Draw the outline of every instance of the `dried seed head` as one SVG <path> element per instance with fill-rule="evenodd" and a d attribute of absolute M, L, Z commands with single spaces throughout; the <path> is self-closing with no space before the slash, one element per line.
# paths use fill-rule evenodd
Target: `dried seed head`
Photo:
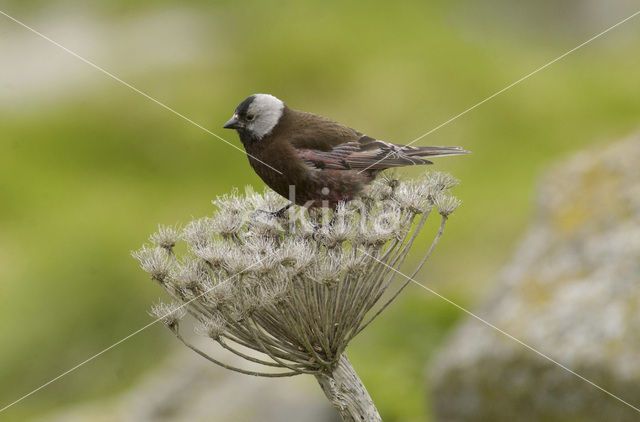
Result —
<path fill-rule="evenodd" d="M 273 191 L 265 188 L 262 194 L 255 191 L 251 186 L 247 186 L 245 190 L 246 194 L 246 199 L 252 210 L 262 210 L 270 212 L 274 212 L 280 210 L 288 204 L 288 200 L 279 195 Z"/>
<path fill-rule="evenodd" d="M 208 337 L 214 340 L 218 340 L 225 331 L 227 326 L 226 320 L 219 313 L 215 313 L 210 316 L 204 322 L 200 322 L 194 329 L 197 334 Z"/>
<path fill-rule="evenodd" d="M 392 170 L 384 173 L 377 179 L 379 179 L 381 183 L 385 184 L 390 187 L 392 191 L 396 189 L 400 184 L 401 180 L 397 172 Z"/>
<path fill-rule="evenodd" d="M 197 257 L 208 263 L 213 268 L 220 268 L 231 248 L 231 247 L 227 242 L 217 239 L 210 243 L 205 245 L 200 244 L 192 247 L 191 252 Z"/>
<path fill-rule="evenodd" d="M 393 192 L 392 186 L 384 180 L 380 179 L 376 179 L 363 190 L 361 197 L 367 202 L 376 202 L 384 200 L 390 198 Z"/>
<path fill-rule="evenodd" d="M 255 264 L 254 257 L 247 254 L 243 251 L 237 248 L 231 248 L 226 256 L 222 265 L 227 272 L 229 276 L 233 276 L 244 272 L 253 265 Z"/>
<path fill-rule="evenodd" d="M 208 270 L 201 261 L 191 258 L 187 258 L 183 263 L 176 266 L 172 272 L 172 280 L 173 278 L 179 288 L 187 289 L 195 293 L 200 290 L 204 290 L 207 284 L 210 280 Z"/>
<path fill-rule="evenodd" d="M 212 231 L 227 239 L 231 238 L 240 233 L 246 220 L 245 216 L 241 215 L 221 209 L 214 216 L 212 223 Z"/>
<path fill-rule="evenodd" d="M 334 259 L 322 259 L 314 262 L 305 272 L 305 276 L 317 283 L 323 285 L 333 285 L 339 281 L 341 277 L 341 269 L 338 261 Z"/>
<path fill-rule="evenodd" d="M 357 277 L 361 275 L 366 268 L 368 261 L 366 255 L 355 255 L 351 254 L 343 261 L 343 267 L 347 276 L 353 277 Z"/>
<path fill-rule="evenodd" d="M 325 246 L 329 248 L 341 247 L 344 242 L 353 237 L 353 233 L 355 229 L 354 225 L 342 220 L 336 219 L 331 223 L 320 227 L 316 232 L 315 237 Z"/>
<path fill-rule="evenodd" d="M 332 248 L 340 246 L 346 241 L 352 238 L 357 226 L 356 212 L 344 203 L 339 203 L 335 210 L 329 223 L 322 226 L 317 230 L 315 236 L 319 240 L 327 247 Z"/>
<path fill-rule="evenodd" d="M 262 308 L 277 305 L 286 299 L 289 293 L 289 284 L 286 279 L 282 279 L 280 278 L 275 281 L 260 287 L 260 291 L 259 295 L 261 303 L 260 305 Z"/>
<path fill-rule="evenodd" d="M 167 279 L 170 271 L 170 266 L 169 259 L 165 250 L 159 247 L 149 248 L 144 246 L 137 251 L 132 252 L 132 256 L 140 263 L 142 269 L 146 272 L 150 274 L 153 279 L 162 283 Z"/>
<path fill-rule="evenodd" d="M 454 197 L 444 193 L 441 193 L 436 196 L 434 200 L 434 204 L 439 213 L 444 217 L 446 217 L 453 213 L 461 204 L 461 201 Z"/>
<path fill-rule="evenodd" d="M 316 257 L 317 251 L 313 246 L 306 238 L 301 239 L 292 238 L 286 238 L 278 250 L 278 259 L 281 266 L 292 269 L 295 274 L 307 268 Z"/>
<path fill-rule="evenodd" d="M 217 208 L 225 213 L 229 214 L 233 216 L 239 217 L 247 213 L 247 201 L 245 196 L 240 195 L 238 189 L 234 188 L 229 194 L 225 194 L 221 196 L 217 196 L 212 202 Z"/>
<path fill-rule="evenodd" d="M 297 218 L 289 221 L 287 226 L 289 236 L 284 237 L 289 237 L 305 239 L 312 239 L 315 235 L 318 223 L 312 211 L 311 213 L 306 210 L 296 210 Z"/>
<path fill-rule="evenodd" d="M 284 226 L 275 218 L 271 215 L 259 209 L 258 211 L 254 212 L 251 218 L 251 232 L 256 236 L 262 236 L 274 238 L 280 236 L 284 231 Z"/>
<path fill-rule="evenodd" d="M 186 314 L 186 306 L 175 302 L 171 303 L 158 303 L 152 307 L 150 314 L 158 319 L 166 326 L 170 329 L 175 331 L 177 329 L 179 322 Z"/>
<path fill-rule="evenodd" d="M 214 286 L 209 286 L 201 296 L 201 301 L 207 308 L 216 310 L 222 307 L 232 299 L 232 289 L 231 285 L 229 281 L 225 281 Z"/>
<path fill-rule="evenodd" d="M 262 237 L 255 235 L 251 235 L 247 237 L 246 246 L 245 244 L 244 249 L 247 253 L 262 257 L 263 256 L 271 255 L 275 252 L 276 245 L 275 241 L 271 238 L 267 237 Z"/>
<path fill-rule="evenodd" d="M 459 180 L 446 173 L 438 172 L 426 172 L 424 177 L 427 183 L 427 185 L 431 187 L 433 196 L 440 192 L 451 189 L 459 184 Z"/>
<path fill-rule="evenodd" d="M 247 316 L 253 314 L 257 310 L 261 308 L 263 302 L 260 294 L 252 293 L 253 292 L 242 291 L 241 293 L 236 295 L 237 303 L 236 302 L 237 310 L 237 317 L 243 319 Z"/>
<path fill-rule="evenodd" d="M 187 224 L 182 233 L 182 238 L 189 244 L 194 247 L 197 246 L 203 246 L 207 245 L 211 242 L 214 231 L 214 220 L 208 217 L 204 217 L 193 221 Z"/>
<path fill-rule="evenodd" d="M 180 233 L 174 228 L 170 226 L 158 225 L 158 231 L 152 234 L 149 239 L 154 245 L 163 248 L 170 253 L 180 237 Z"/>
<path fill-rule="evenodd" d="M 383 264 L 399 265 L 415 237 L 407 237 L 409 231 L 421 228 L 424 224 L 413 224 L 416 214 L 425 213 L 434 207 L 444 216 L 449 215 L 460 203 L 447 192 L 457 181 L 444 174 L 429 174 L 418 180 L 399 181 L 394 175 L 382 175 L 366 189 L 363 199 L 338 204 L 335 210 L 293 208 L 283 219 L 271 214 L 286 205 L 287 201 L 269 189 L 259 194 L 249 188 L 243 196 L 236 190 L 213 201 L 218 208 L 213 217 L 200 218 L 186 225 L 179 237 L 176 229 L 162 226 L 150 238 L 155 246 L 143 248 L 133 254 L 145 271 L 149 272 L 171 296 L 185 303 L 185 308 L 163 304 L 154 306 L 153 313 L 175 332 L 186 309 L 200 322 L 197 331 L 215 340 L 229 340 L 227 347 L 241 346 L 268 353 L 277 350 L 278 357 L 308 371 L 324 370 L 322 359 L 317 359 L 317 352 L 327 351 L 325 357 L 341 355 L 351 338 L 367 325 L 366 315 L 377 315 L 376 306 L 388 286 L 374 259 L 383 260 Z M 173 252 L 178 237 L 187 247 L 178 248 L 183 254 Z"/>
<path fill-rule="evenodd" d="M 398 238 L 402 236 L 405 229 L 401 223 L 402 212 L 400 208 L 389 204 L 389 207 L 377 207 L 376 212 L 372 212 L 365 224 L 360 225 L 359 239 L 360 243 L 369 246 L 379 247 L 394 238 Z"/>
<path fill-rule="evenodd" d="M 414 214 L 419 214 L 427 212 L 432 208 L 433 204 L 430 198 L 430 192 L 428 186 L 422 182 L 414 180 L 410 180 L 401 184 L 394 192 L 393 198 L 400 207 Z"/>

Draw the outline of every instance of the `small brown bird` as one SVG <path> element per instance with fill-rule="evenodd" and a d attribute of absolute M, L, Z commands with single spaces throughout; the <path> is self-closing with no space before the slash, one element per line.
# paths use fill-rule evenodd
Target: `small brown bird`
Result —
<path fill-rule="evenodd" d="M 238 105 L 232 118 L 223 127 L 236 130 L 247 153 L 250 164 L 263 181 L 277 193 L 299 205 L 310 207 L 319 207 L 325 204 L 333 208 L 341 201 L 351 200 L 382 171 L 389 168 L 433 163 L 425 158 L 469 153 L 459 147 L 437 146 L 408 146 L 396 145 L 372 138 L 357 131 L 321 116 L 291 109 L 276 97 L 266 94 L 253 94 Z"/>

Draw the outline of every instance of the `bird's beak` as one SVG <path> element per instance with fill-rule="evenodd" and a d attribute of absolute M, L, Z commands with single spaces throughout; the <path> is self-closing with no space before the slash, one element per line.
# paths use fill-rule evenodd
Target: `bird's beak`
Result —
<path fill-rule="evenodd" d="M 242 128 L 242 123 L 238 118 L 237 114 L 234 114 L 231 119 L 230 119 L 224 124 L 223 128 L 230 129 L 238 129 Z"/>

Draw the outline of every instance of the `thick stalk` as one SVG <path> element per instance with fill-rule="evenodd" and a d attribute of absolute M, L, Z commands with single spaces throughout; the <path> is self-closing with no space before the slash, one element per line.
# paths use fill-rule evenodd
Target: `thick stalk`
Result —
<path fill-rule="evenodd" d="M 324 372 L 315 375 L 322 389 L 326 396 L 332 404 L 338 411 L 344 422 L 382 422 L 381 418 L 365 387 L 361 381 L 344 353 L 340 357 L 334 369 L 330 372 Z"/>

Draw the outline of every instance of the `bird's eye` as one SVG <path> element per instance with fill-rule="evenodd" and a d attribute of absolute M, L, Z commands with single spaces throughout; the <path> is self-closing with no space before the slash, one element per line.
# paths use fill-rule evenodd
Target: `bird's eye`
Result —
<path fill-rule="evenodd" d="M 247 115 L 246 118 L 247 121 L 253 121 L 255 117 L 254 115 Z"/>

